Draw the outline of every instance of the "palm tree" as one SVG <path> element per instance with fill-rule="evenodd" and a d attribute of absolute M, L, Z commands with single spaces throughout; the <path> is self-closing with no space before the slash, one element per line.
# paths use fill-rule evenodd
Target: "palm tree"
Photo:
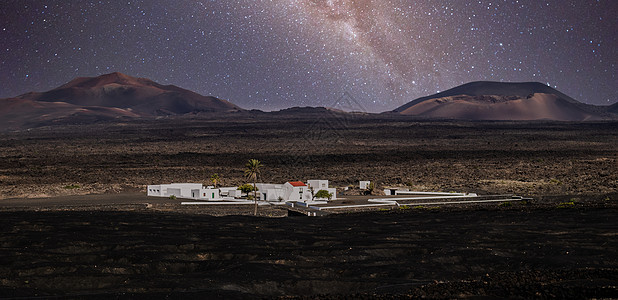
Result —
<path fill-rule="evenodd" d="M 211 181 L 213 182 L 214 186 L 215 190 L 216 189 L 220 179 L 219 175 L 216 173 L 211 176 Z"/>
<path fill-rule="evenodd" d="M 257 178 L 260 173 L 260 169 L 262 165 L 260 161 L 256 159 L 250 159 L 246 165 L 246 168 L 244 172 L 247 179 L 252 181 L 253 182 L 254 192 L 254 200 L 255 202 L 254 215 L 257 215 L 258 204 L 257 203 L 257 191 L 256 184 Z"/>

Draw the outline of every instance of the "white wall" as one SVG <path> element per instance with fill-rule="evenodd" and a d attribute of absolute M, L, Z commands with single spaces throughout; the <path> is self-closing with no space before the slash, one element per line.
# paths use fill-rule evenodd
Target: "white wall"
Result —
<path fill-rule="evenodd" d="M 165 196 L 169 196 L 173 195 L 177 197 L 186 198 L 190 198 L 192 197 L 191 192 L 191 190 L 195 189 L 199 189 L 203 188 L 202 184 L 196 183 L 173 183 L 168 185 L 167 191 L 167 195 Z M 179 194 L 175 194 L 177 190 L 180 190 Z"/>
<path fill-rule="evenodd" d="M 308 179 L 307 184 L 310 188 L 313 188 L 316 192 L 319 190 L 323 189 L 325 190 L 329 188 L 329 185 L 328 180 L 309 180 Z"/>
<path fill-rule="evenodd" d="M 360 190 L 361 189 L 368 189 L 369 185 L 370 185 L 370 181 L 359 181 Z"/>
<path fill-rule="evenodd" d="M 285 190 L 282 188 L 278 188 L 280 189 L 267 189 L 265 192 L 267 201 L 279 201 L 279 197 L 280 197 L 284 200 L 288 200 L 286 199 L 285 198 Z"/>
<path fill-rule="evenodd" d="M 223 196 L 233 197 L 237 198 L 242 196 L 242 192 L 235 187 L 223 187 L 218 189 L 206 188 L 201 184 L 195 183 L 174 183 L 170 184 L 152 185 L 147 186 L 147 196 L 169 197 L 173 195 L 178 198 L 199 199 L 209 200 L 210 199 L 219 199 Z M 288 183 L 284 184 L 267 184 L 261 183 L 256 185 L 258 188 L 258 197 L 262 199 L 264 198 L 268 201 L 278 201 L 280 197 L 285 201 L 312 201 L 312 195 L 309 186 L 295 187 Z M 314 189 L 314 193 L 323 189 L 328 191 L 333 194 L 332 199 L 336 199 L 336 188 L 328 188 L 328 180 L 310 180 Z"/>
<path fill-rule="evenodd" d="M 147 195 L 150 196 L 157 196 L 161 197 L 163 194 L 162 195 L 161 185 L 148 185 L 147 188 Z"/>
<path fill-rule="evenodd" d="M 215 199 L 219 199 L 221 198 L 218 189 L 210 188 L 211 189 L 207 188 L 206 189 L 202 188 L 203 189 L 198 189 L 192 190 L 192 198 L 199 199 L 210 200 Z"/>
<path fill-rule="evenodd" d="M 285 193 L 284 196 L 284 200 L 289 201 L 310 201 L 312 198 L 312 196 L 308 186 L 295 187 L 288 183 L 287 182 L 284 186 Z"/>
<path fill-rule="evenodd" d="M 203 188 L 202 184 L 196 183 L 171 183 L 173 184 L 168 184 L 154 185 L 148 186 L 148 196 L 168 197 L 173 196 L 180 198 L 192 198 L 192 193 L 190 192 L 194 189 L 199 189 Z"/>
<path fill-rule="evenodd" d="M 237 189 L 233 190 L 229 190 L 227 194 L 228 197 L 231 197 L 238 198 L 242 196 L 242 191 L 241 191 Z"/>
<path fill-rule="evenodd" d="M 230 191 L 234 191 L 238 189 L 238 187 L 220 187 L 219 189 L 221 197 L 222 196 L 232 196 L 228 194 Z"/>
<path fill-rule="evenodd" d="M 179 198 L 183 197 L 182 193 L 180 188 L 173 188 L 169 187 L 171 188 L 167 188 L 165 194 L 164 192 L 164 196 L 170 197 L 173 196 Z M 190 198 L 190 194 L 185 197 Z"/>
<path fill-rule="evenodd" d="M 276 184 L 262 183 L 256 183 L 256 187 L 258 188 L 258 192 L 261 191 L 265 191 L 269 189 L 282 189 L 284 185 L 280 184 Z"/>

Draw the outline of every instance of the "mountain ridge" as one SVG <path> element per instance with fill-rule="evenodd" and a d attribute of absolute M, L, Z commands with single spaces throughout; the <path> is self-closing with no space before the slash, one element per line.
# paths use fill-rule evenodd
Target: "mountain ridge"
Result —
<path fill-rule="evenodd" d="M 0 129 L 18 129 L 57 124 L 84 124 L 103 121 L 108 122 L 125 118 L 145 118 L 209 114 L 224 116 L 228 113 L 242 113 L 235 116 L 250 116 L 254 118 L 265 116 L 283 116 L 287 118 L 320 117 L 327 114 L 332 116 L 367 115 L 372 114 L 359 112 L 348 112 L 332 108 L 316 107 L 293 107 L 271 112 L 243 109 L 228 101 L 210 96 L 204 96 L 192 91 L 173 85 L 163 85 L 149 79 L 134 77 L 118 72 L 92 77 L 78 77 L 54 89 L 44 92 L 30 92 L 11 98 L 0 99 Z M 500 82 L 478 81 L 468 83 L 437 94 L 419 98 L 383 114 L 394 116 L 445 119 L 488 120 L 552 120 L 565 121 L 618 120 L 618 103 L 608 106 L 595 106 L 582 103 L 546 85 L 536 82 L 508 83 Z"/>
<path fill-rule="evenodd" d="M 393 110 L 392 113 L 427 118 L 480 120 L 537 120 L 578 121 L 617 119 L 609 107 L 596 106 L 582 103 L 553 88 L 538 82 L 516 82 L 512 83 L 485 81 L 477 81 L 464 84 L 439 93 L 415 99 Z"/>
<path fill-rule="evenodd" d="M 195 111 L 205 111 L 209 112 L 242 110 L 241 108 L 226 100 L 210 96 L 206 96 L 172 85 L 162 85 L 148 79 L 132 77 L 121 73 L 116 72 L 95 77 L 78 77 L 61 86 L 46 92 L 36 93 L 29 93 L 21 95 L 15 98 L 35 101 L 52 102 L 64 102 L 81 106 L 96 106 L 122 108 L 147 116 L 155 114 L 159 106 L 163 107 L 172 114 L 183 114 Z"/>
<path fill-rule="evenodd" d="M 461 95 L 474 96 L 496 95 L 503 96 L 513 96 L 526 97 L 531 94 L 538 93 L 555 94 L 572 103 L 582 103 L 547 85 L 537 82 L 506 82 L 484 81 L 475 81 L 460 85 L 444 91 L 431 95 L 418 98 L 403 105 L 393 110 L 395 112 L 400 112 L 418 103 L 431 99 L 444 97 Z"/>
<path fill-rule="evenodd" d="M 149 79 L 134 77 L 117 72 L 92 77 L 78 77 L 54 89 L 44 92 L 29 92 L 16 97 L 1 99 L 2 106 L 0 110 L 0 128 L 19 128 L 61 123 L 83 123 L 113 120 L 117 118 L 133 118 L 181 115 L 195 113 L 208 113 L 235 112 L 245 110 L 228 101 L 210 96 L 204 96 L 192 91 L 184 89 L 174 85 L 162 85 Z"/>

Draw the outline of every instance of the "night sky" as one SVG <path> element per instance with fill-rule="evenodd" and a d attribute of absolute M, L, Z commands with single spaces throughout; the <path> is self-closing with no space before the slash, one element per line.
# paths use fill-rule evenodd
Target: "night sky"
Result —
<path fill-rule="evenodd" d="M 548 84 L 580 101 L 592 104 L 610 105 L 618 101 L 618 0 L 598 0 L 443 1 L 435 0 L 266 0 L 228 1 L 148 0 L 117 1 L 65 0 L 53 1 L 1 0 L 0 5 L 0 97 L 11 97 L 30 91 L 47 91 L 79 76 L 95 76 L 116 71 L 133 76 L 148 78 L 163 84 L 172 84 L 204 94 L 227 99 L 244 108 L 272 110 L 295 106 L 338 106 L 336 102 L 346 91 L 355 99 L 352 109 L 378 112 L 393 109 L 418 97 L 429 95 L 467 82 L 481 80 L 504 81 L 536 81 Z"/>

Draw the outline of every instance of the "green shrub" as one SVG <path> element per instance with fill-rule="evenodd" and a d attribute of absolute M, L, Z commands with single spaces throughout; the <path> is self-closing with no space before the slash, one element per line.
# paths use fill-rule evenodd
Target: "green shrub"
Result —
<path fill-rule="evenodd" d="M 563 183 L 559 180 L 554 178 L 553 178 L 551 180 L 550 178 L 550 183 L 560 185 Z"/>
<path fill-rule="evenodd" d="M 169 199 L 170 199 L 174 200 L 178 198 L 174 195 L 171 195 L 170 197 L 169 195 Z"/>
<path fill-rule="evenodd" d="M 332 198 L 333 194 L 328 192 L 327 190 L 320 190 L 313 196 L 316 198 L 327 198 L 329 201 Z"/>
<path fill-rule="evenodd" d="M 499 206 L 500 207 L 511 207 L 513 204 L 512 203 L 507 201 L 507 202 L 500 203 Z"/>
<path fill-rule="evenodd" d="M 244 184 L 236 189 L 240 190 L 244 193 L 249 193 L 254 191 L 254 186 L 250 184 Z"/>
<path fill-rule="evenodd" d="M 569 208 L 574 207 L 577 201 L 577 199 L 573 198 L 567 202 L 563 202 L 557 205 L 557 208 Z"/>

